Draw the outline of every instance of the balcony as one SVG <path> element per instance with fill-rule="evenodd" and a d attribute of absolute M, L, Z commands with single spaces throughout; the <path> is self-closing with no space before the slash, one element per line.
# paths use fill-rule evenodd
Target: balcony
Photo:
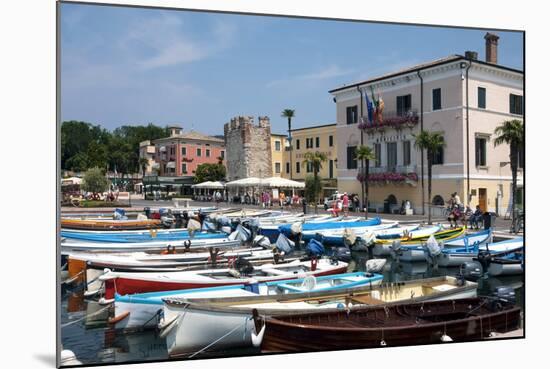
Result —
<path fill-rule="evenodd" d="M 415 165 L 410 165 L 408 166 L 393 166 L 373 167 L 369 167 L 369 173 L 368 180 L 369 184 L 407 184 L 415 187 L 418 181 L 417 166 Z M 360 181 L 364 181 L 366 177 L 366 170 L 359 168 L 358 170 L 357 179 Z"/>
<path fill-rule="evenodd" d="M 373 118 L 374 122 L 368 123 L 368 116 L 362 116 L 362 122 L 358 124 L 358 128 L 363 130 L 367 133 L 374 133 L 378 131 L 383 131 L 386 129 L 394 129 L 399 130 L 405 128 L 412 128 L 418 124 L 419 120 L 417 109 L 408 109 L 410 110 L 398 111 L 387 111 L 377 116 L 376 113 Z"/>

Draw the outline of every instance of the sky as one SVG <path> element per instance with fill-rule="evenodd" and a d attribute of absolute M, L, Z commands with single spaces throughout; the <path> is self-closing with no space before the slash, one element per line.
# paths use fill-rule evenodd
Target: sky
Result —
<path fill-rule="evenodd" d="M 158 125 L 179 124 L 186 130 L 192 129 L 210 135 L 223 134 L 223 125 L 236 115 L 269 116 L 274 133 L 286 133 L 286 118 L 280 117 L 283 109 L 295 109 L 293 128 L 335 123 L 336 109 L 329 90 L 417 64 L 470 50 L 477 51 L 481 60 L 485 58 L 485 30 L 480 30 L 325 20 L 118 7 L 62 3 L 61 8 L 61 119 L 86 121 L 111 130 L 119 126 L 153 123 Z M 519 32 L 495 31 L 500 36 L 498 54 L 499 64 L 523 70 L 523 35 Z"/>

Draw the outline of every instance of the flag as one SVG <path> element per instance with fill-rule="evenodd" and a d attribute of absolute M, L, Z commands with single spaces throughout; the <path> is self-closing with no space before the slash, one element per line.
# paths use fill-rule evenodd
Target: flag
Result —
<path fill-rule="evenodd" d="M 371 101 L 370 101 L 368 97 L 368 93 L 365 93 L 365 96 L 367 108 L 367 122 L 369 125 L 373 123 L 373 105 Z"/>
<path fill-rule="evenodd" d="M 384 102 L 379 93 L 378 96 L 378 118 L 380 122 L 381 123 L 383 119 L 383 116 L 382 116 L 384 108 Z"/>

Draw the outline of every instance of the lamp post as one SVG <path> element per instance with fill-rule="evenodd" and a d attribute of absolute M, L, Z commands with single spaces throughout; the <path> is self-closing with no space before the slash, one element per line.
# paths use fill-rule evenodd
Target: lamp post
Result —
<path fill-rule="evenodd" d="M 500 192 L 500 188 L 504 189 L 503 188 L 502 181 L 501 169 L 511 163 L 509 162 L 500 162 L 499 165 L 499 188 L 500 195 L 501 199 L 503 196 L 503 192 L 504 191 Z M 498 204 L 496 209 L 497 211 L 497 216 L 500 216 L 500 212 L 499 210 L 500 204 Z M 498 197 L 497 195 L 497 199 L 498 201 Z M 506 212 L 505 213 L 506 215 Z"/>

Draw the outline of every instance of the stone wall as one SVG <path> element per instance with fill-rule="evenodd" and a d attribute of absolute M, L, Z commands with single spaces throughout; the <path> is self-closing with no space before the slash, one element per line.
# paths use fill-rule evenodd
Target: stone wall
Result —
<path fill-rule="evenodd" d="M 254 177 L 272 177 L 271 145 L 271 129 L 270 122 L 268 117 L 259 117 L 259 124 L 255 125 L 253 116 L 239 116 L 232 119 L 224 125 L 224 133 L 226 150 L 227 178 L 230 181 L 243 178 Z"/>

